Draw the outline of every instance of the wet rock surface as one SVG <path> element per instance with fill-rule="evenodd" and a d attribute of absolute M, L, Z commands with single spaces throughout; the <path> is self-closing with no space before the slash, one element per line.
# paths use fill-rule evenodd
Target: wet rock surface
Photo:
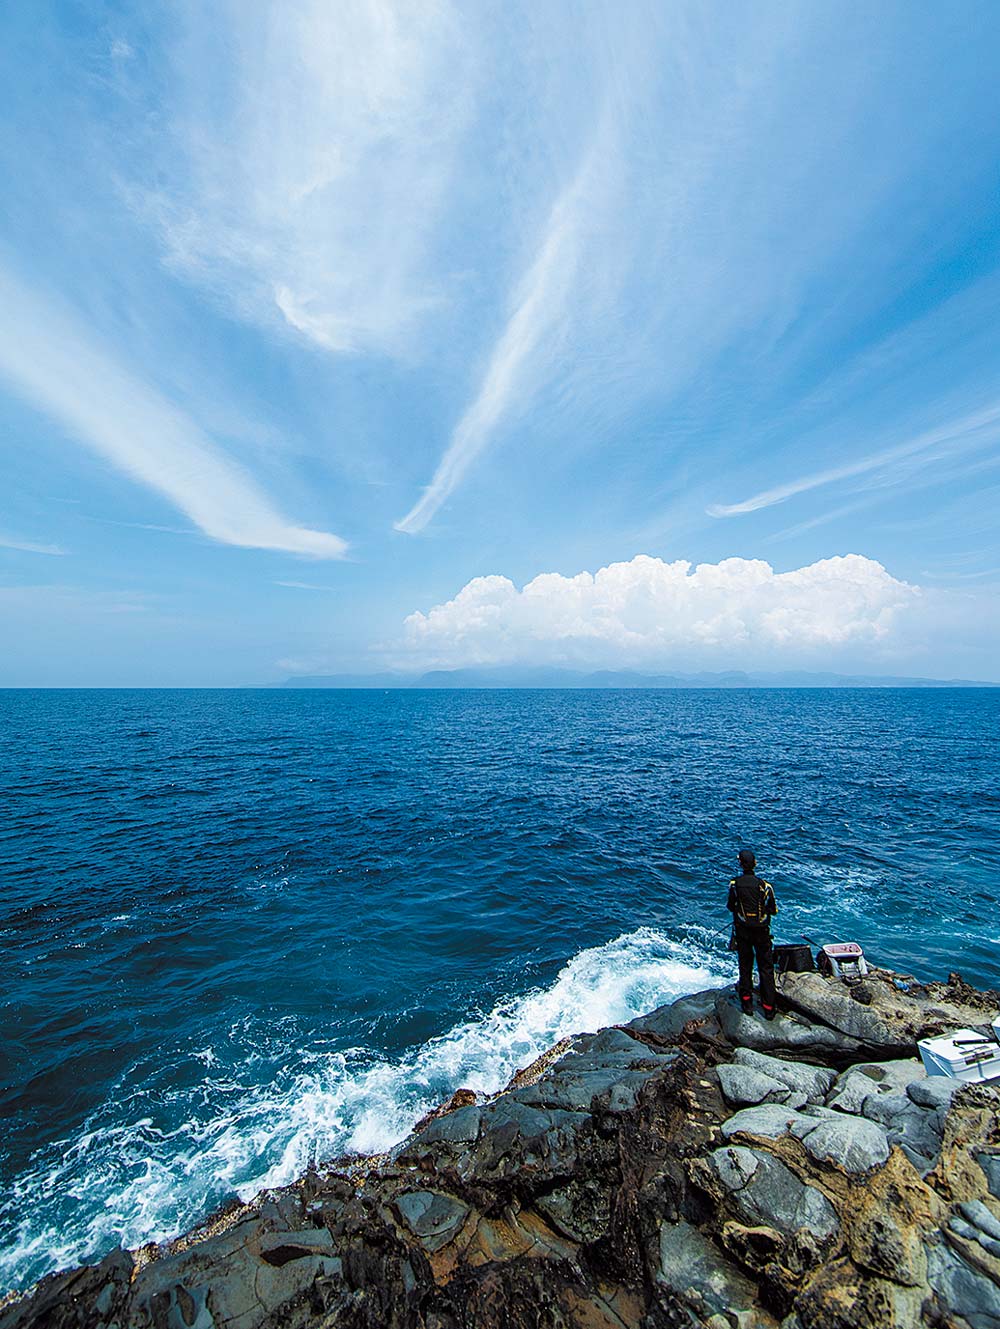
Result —
<path fill-rule="evenodd" d="M 1000 1329 L 1000 1083 L 968 1084 L 926 1075 L 916 1055 L 916 1038 L 987 1024 L 1000 1002 L 956 980 L 927 986 L 879 971 L 867 979 L 862 1001 L 840 982 L 808 974 L 786 976 L 781 1013 L 770 1024 L 741 1012 L 728 989 L 695 994 L 620 1028 L 563 1040 L 490 1100 L 461 1089 L 394 1150 L 376 1159 L 342 1159 L 312 1170 L 296 1184 L 228 1208 L 193 1232 L 161 1247 L 114 1252 L 98 1264 L 59 1274 L 0 1304 L 0 1329 L 500 1329 L 849 1329 L 873 1326 Z"/>

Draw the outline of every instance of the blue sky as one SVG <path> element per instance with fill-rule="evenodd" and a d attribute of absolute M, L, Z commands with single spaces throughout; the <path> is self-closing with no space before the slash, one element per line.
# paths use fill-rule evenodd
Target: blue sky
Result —
<path fill-rule="evenodd" d="M 310 673 L 522 661 L 647 668 L 815 668 L 999 679 L 1000 198 L 1000 8 L 985 4 L 625 4 L 269 3 L 73 4 L 6 5 L 0 23 L 0 304 L 0 623 L 0 685 L 240 684 Z"/>

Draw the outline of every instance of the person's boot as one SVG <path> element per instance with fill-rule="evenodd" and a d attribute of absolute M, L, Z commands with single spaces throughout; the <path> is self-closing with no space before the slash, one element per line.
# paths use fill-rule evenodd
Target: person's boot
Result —
<path fill-rule="evenodd" d="M 765 1019 L 769 1021 L 773 1020 L 776 1015 L 776 1010 L 774 1006 L 769 1006 L 763 1003 L 762 1004 L 762 1009 Z"/>
<path fill-rule="evenodd" d="M 741 1008 L 744 1014 L 752 1017 L 753 1011 L 753 1000 L 752 995 L 742 996 L 741 994 L 740 999 Z"/>

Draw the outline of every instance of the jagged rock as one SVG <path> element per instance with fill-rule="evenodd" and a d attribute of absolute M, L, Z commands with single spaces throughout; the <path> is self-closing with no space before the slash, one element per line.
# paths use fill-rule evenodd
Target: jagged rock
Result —
<path fill-rule="evenodd" d="M 820 1190 L 804 1183 L 782 1162 L 768 1154 L 742 1146 L 731 1145 L 714 1150 L 704 1161 L 725 1190 L 733 1212 L 746 1223 L 768 1225 L 788 1237 L 800 1228 L 808 1228 L 820 1242 L 826 1242 L 838 1232 L 839 1222 L 835 1209 Z"/>
<path fill-rule="evenodd" d="M 527 1066 L 517 1070 L 505 1088 L 505 1092 L 535 1083 L 544 1074 L 569 1050 L 575 1041 L 573 1037 L 567 1036 L 542 1053 Z"/>
<path fill-rule="evenodd" d="M 880 1204 L 865 1206 L 852 1215 L 848 1230 L 850 1252 L 856 1266 L 906 1287 L 919 1287 L 925 1283 L 927 1268 L 926 1254 L 919 1229 L 900 1221 L 899 1216 L 888 1206 Z"/>
<path fill-rule="evenodd" d="M 718 1032 L 718 1023 L 716 1019 L 716 1001 L 721 994 L 729 993 L 730 988 L 714 988 L 695 994 L 684 996 L 648 1014 L 632 1020 L 625 1028 L 641 1035 L 648 1035 L 670 1042 L 679 1037 L 686 1026 L 692 1021 L 710 1034 Z"/>
<path fill-rule="evenodd" d="M 662 1224 L 659 1236 L 659 1267 L 656 1275 L 657 1281 L 681 1303 L 703 1320 L 713 1315 L 744 1315 L 743 1325 L 757 1327 L 776 1326 L 776 1321 L 760 1308 L 754 1283 L 726 1260 L 715 1246 L 689 1223 L 682 1221 L 675 1224 Z"/>
<path fill-rule="evenodd" d="M 923 1076 L 911 1039 L 945 1019 L 964 1026 L 984 1021 L 1000 1001 L 960 983 L 901 988 L 878 972 L 866 982 L 871 1001 L 859 1003 L 842 983 L 812 975 L 787 975 L 783 992 L 797 1007 L 769 1023 L 739 1011 L 730 988 L 697 994 L 622 1027 L 565 1039 L 516 1074 L 506 1092 L 472 1102 L 466 1090 L 429 1115 L 398 1148 L 369 1160 L 346 1159 L 314 1168 L 296 1184 L 229 1207 L 177 1242 L 44 1279 L 28 1296 L 0 1304 L 0 1329 L 539 1329 L 765 1329 L 908 1329 L 1000 1329 L 1000 1086 Z"/>
<path fill-rule="evenodd" d="M 418 1238 L 425 1249 L 434 1252 L 451 1240 L 462 1227 L 471 1211 L 469 1206 L 449 1195 L 430 1191 L 408 1191 L 396 1196 L 394 1206 L 399 1217 L 409 1230 Z"/>
<path fill-rule="evenodd" d="M 825 1067 L 798 1061 L 792 1062 L 743 1047 L 736 1047 L 733 1054 L 733 1061 L 766 1074 L 786 1085 L 794 1092 L 801 1095 L 810 1103 L 818 1103 L 823 1101 L 836 1077 L 835 1072 Z"/>
<path fill-rule="evenodd" d="M 729 990 L 716 998 L 715 1011 L 722 1032 L 732 1045 L 767 1053 L 778 1053 L 784 1059 L 792 1057 L 808 1061 L 824 1059 L 843 1066 L 865 1055 L 864 1045 L 857 1040 L 793 1012 L 779 1012 L 771 1022 L 743 1012 L 735 995 Z"/>
<path fill-rule="evenodd" d="M 902 1289 L 888 1280 L 862 1275 L 849 1260 L 840 1260 L 824 1265 L 795 1303 L 795 1312 L 781 1325 L 783 1329 L 910 1329 L 921 1323 L 919 1293 Z"/>
<path fill-rule="evenodd" d="M 867 1006 L 851 999 L 850 988 L 840 982 L 828 980 L 816 973 L 791 973 L 785 976 L 782 992 L 783 999 L 794 1009 L 812 1021 L 827 1027 L 885 1056 L 909 1057 L 918 1039 L 939 1035 L 950 1029 L 972 1026 L 984 1020 L 984 1010 L 968 1005 L 964 992 L 956 988 L 953 1000 L 947 989 L 941 989 L 933 996 L 923 994 L 916 985 L 907 993 L 900 991 L 889 975 L 876 970 L 865 982 L 873 1000 Z"/>
<path fill-rule="evenodd" d="M 914 1104 L 927 1108 L 946 1108 L 950 1106 L 954 1094 L 963 1087 L 963 1081 L 943 1076 L 935 1076 L 918 1079 L 906 1085 L 905 1092 Z"/>
<path fill-rule="evenodd" d="M 862 1114 L 868 1097 L 908 1092 L 908 1085 L 926 1079 L 926 1074 L 920 1062 L 913 1059 L 902 1059 L 893 1061 L 860 1063 L 837 1077 L 836 1083 L 826 1099 L 827 1105 L 844 1112 Z"/>
<path fill-rule="evenodd" d="M 720 1084 L 727 1101 L 741 1105 L 753 1105 L 765 1102 L 788 1103 L 793 1092 L 787 1084 L 751 1067 L 732 1062 L 720 1065 L 718 1069 Z M 800 1107 L 807 1101 L 804 1095 L 797 1095 L 791 1106 Z"/>
<path fill-rule="evenodd" d="M 610 1220 L 610 1204 L 606 1187 L 596 1178 L 584 1177 L 575 1179 L 563 1187 L 556 1187 L 535 1199 L 535 1208 L 570 1240 L 583 1243 L 597 1241 L 607 1232 Z"/>

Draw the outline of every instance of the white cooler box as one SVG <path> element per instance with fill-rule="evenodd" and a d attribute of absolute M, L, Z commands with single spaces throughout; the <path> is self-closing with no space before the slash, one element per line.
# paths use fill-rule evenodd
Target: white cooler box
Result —
<path fill-rule="evenodd" d="M 984 1039 L 975 1030 L 961 1029 L 948 1036 L 921 1040 L 917 1045 L 928 1076 L 941 1075 L 973 1082 L 991 1080 L 1000 1077 L 1000 1043 Z M 999 1016 L 993 1025 L 995 1032 L 1000 1024 Z"/>

